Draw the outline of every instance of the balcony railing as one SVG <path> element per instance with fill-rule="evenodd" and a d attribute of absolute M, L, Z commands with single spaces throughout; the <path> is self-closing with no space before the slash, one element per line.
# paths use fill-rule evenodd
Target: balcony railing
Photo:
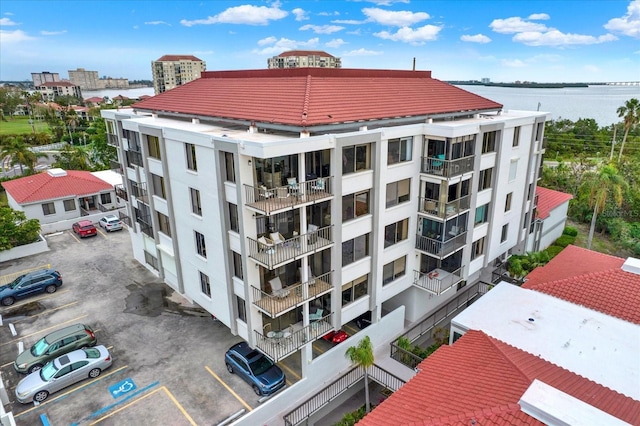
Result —
<path fill-rule="evenodd" d="M 111 170 L 120 174 L 123 174 L 122 166 L 119 162 L 115 161 L 110 161 L 110 170 Z"/>
<path fill-rule="evenodd" d="M 454 237 L 444 241 L 420 235 L 416 235 L 416 249 L 437 256 L 441 259 L 453 253 L 465 245 L 466 237 L 466 231 L 463 231 Z"/>
<path fill-rule="evenodd" d="M 149 204 L 149 201 L 148 192 L 144 183 L 140 183 L 132 181 L 131 183 L 132 187 L 132 195 L 136 197 L 138 199 L 146 204 Z"/>
<path fill-rule="evenodd" d="M 331 186 L 332 182 L 332 177 L 323 177 L 291 185 L 268 188 L 264 186 L 260 187 L 245 185 L 246 206 L 253 210 L 266 215 L 270 215 L 274 212 L 280 211 L 302 205 L 319 202 L 332 196 Z"/>
<path fill-rule="evenodd" d="M 112 146 L 119 147 L 119 144 L 117 135 L 115 135 L 107 133 L 107 143 Z"/>
<path fill-rule="evenodd" d="M 333 312 L 319 320 L 311 323 L 305 327 L 300 323 L 292 324 L 285 329 L 274 333 L 273 338 L 254 330 L 256 346 L 276 362 L 281 360 L 294 353 L 307 343 L 317 340 L 333 329 L 332 321 Z"/>
<path fill-rule="evenodd" d="M 431 157 L 422 157 L 421 172 L 426 174 L 442 176 L 449 178 L 461 175 L 468 172 L 473 171 L 474 163 L 474 155 L 453 160 L 448 160 Z"/>
<path fill-rule="evenodd" d="M 450 289 L 462 281 L 462 268 L 458 268 L 457 270 L 450 272 L 437 268 L 428 272 L 414 271 L 414 280 L 413 284 L 428 291 L 429 292 L 435 295 L 439 295 Z"/>
<path fill-rule="evenodd" d="M 124 186 L 125 185 L 117 185 L 116 184 L 115 189 L 116 196 L 127 201 L 129 200 L 127 191 L 126 190 Z"/>
<path fill-rule="evenodd" d="M 127 226 L 131 227 L 132 225 L 131 218 L 121 210 L 119 211 L 118 212 L 118 216 L 120 220 L 124 222 Z"/>
<path fill-rule="evenodd" d="M 148 217 L 137 217 L 136 220 L 139 223 L 141 231 L 142 232 L 148 236 L 152 238 L 154 238 L 152 225 L 151 224 L 151 218 L 147 216 Z"/>
<path fill-rule="evenodd" d="M 300 258 L 306 254 L 316 252 L 329 247 L 333 244 L 332 235 L 332 225 L 288 239 L 279 244 L 266 244 L 248 237 L 249 253 L 250 257 L 263 266 L 269 269 L 273 269 L 291 261 Z"/>
<path fill-rule="evenodd" d="M 306 282 L 284 287 L 285 292 L 286 296 L 280 297 L 272 295 L 258 288 L 252 286 L 253 296 L 253 304 L 260 310 L 272 318 L 275 318 L 298 307 L 305 302 L 316 298 L 331 291 L 332 287 L 331 282 L 331 271 L 318 277 L 312 278 Z"/>
<path fill-rule="evenodd" d="M 132 168 L 132 165 L 136 165 L 142 167 L 143 165 L 143 158 L 141 153 L 133 151 L 126 151 L 127 166 Z"/>
<path fill-rule="evenodd" d="M 437 216 L 441 218 L 449 218 L 469 209 L 470 205 L 470 196 L 464 196 L 456 200 L 446 203 L 441 202 L 437 200 L 421 197 L 419 201 L 419 210 L 420 212 Z"/>

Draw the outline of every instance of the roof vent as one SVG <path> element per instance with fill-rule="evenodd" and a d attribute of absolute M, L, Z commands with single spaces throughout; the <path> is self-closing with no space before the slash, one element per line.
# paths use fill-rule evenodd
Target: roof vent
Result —
<path fill-rule="evenodd" d="M 640 275 L 640 259 L 630 257 L 625 260 L 622 266 L 622 270 L 631 273 L 638 275 Z"/>
<path fill-rule="evenodd" d="M 52 168 L 47 171 L 48 174 L 53 177 L 62 177 L 67 176 L 67 172 L 64 170 L 60 168 Z"/>

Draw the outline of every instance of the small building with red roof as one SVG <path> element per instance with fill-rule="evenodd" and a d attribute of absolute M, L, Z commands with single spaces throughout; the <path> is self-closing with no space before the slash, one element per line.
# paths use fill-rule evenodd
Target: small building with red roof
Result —
<path fill-rule="evenodd" d="M 532 233 L 527 243 L 527 251 L 532 252 L 543 250 L 551 245 L 555 240 L 561 236 L 565 227 L 569 203 L 573 195 L 550 189 L 537 186 L 535 200 L 536 204 L 536 215 L 532 220 Z"/>
<path fill-rule="evenodd" d="M 40 93 L 44 101 L 55 101 L 58 96 L 71 96 L 82 99 L 82 95 L 80 87 L 68 81 L 61 81 L 44 82 L 40 85 L 34 87 L 34 89 Z"/>
<path fill-rule="evenodd" d="M 304 68 L 308 67 L 331 68 L 341 68 L 341 59 L 323 51 L 311 50 L 290 50 L 268 59 L 268 69 L 281 68 Z"/>

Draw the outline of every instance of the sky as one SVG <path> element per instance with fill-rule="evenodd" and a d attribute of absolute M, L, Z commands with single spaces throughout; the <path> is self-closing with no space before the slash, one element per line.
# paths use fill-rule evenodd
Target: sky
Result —
<path fill-rule="evenodd" d="M 521 0 L 465 1 L 406 0 L 206 1 L 159 1 L 1 0 L 0 5 L 0 81 L 31 80 L 31 72 L 55 72 L 67 80 L 69 70 L 80 68 L 97 72 L 101 77 L 151 80 L 151 62 L 166 54 L 194 55 L 204 60 L 209 71 L 266 68 L 268 58 L 289 50 L 321 50 L 341 58 L 343 68 L 394 69 L 412 70 L 430 70 L 434 78 L 447 81 L 489 79 L 494 82 L 532 81 L 537 82 L 601 82 L 640 81 L 640 0 L 552 1 Z"/>

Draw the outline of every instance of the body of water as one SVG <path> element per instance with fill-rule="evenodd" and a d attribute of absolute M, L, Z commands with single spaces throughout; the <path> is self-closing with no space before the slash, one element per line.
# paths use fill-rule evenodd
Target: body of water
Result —
<path fill-rule="evenodd" d="M 619 86 L 597 85 L 581 88 L 514 88 L 473 85 L 459 85 L 460 88 L 500 103 L 504 105 L 504 110 L 525 110 L 550 112 L 552 120 L 567 119 L 574 121 L 591 118 L 595 120 L 599 126 L 608 126 L 621 121 L 616 112 L 618 108 L 631 98 L 640 98 L 640 86 Z"/>
<path fill-rule="evenodd" d="M 463 89 L 500 103 L 504 105 L 504 109 L 539 111 L 550 112 L 552 120 L 565 119 L 576 121 L 581 118 L 592 118 L 601 126 L 607 126 L 621 121 L 616 112 L 619 107 L 624 105 L 625 101 L 635 97 L 640 99 L 640 86 L 616 86 L 598 85 L 581 88 L 518 88 L 472 85 L 458 85 Z M 83 91 L 83 98 L 107 96 L 111 98 L 121 95 L 130 98 L 137 98 L 143 95 L 154 96 L 154 87 L 131 89 L 114 89 L 95 91 Z"/>

